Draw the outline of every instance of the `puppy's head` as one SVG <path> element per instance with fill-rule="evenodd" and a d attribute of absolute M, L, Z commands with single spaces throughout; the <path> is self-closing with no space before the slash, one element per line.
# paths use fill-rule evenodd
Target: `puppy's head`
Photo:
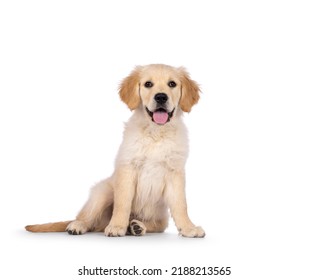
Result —
<path fill-rule="evenodd" d="M 128 106 L 132 110 L 141 107 L 149 119 L 159 125 L 163 125 L 172 120 L 175 115 L 175 111 L 180 109 L 185 112 L 189 112 L 194 104 L 198 103 L 200 90 L 196 82 L 192 80 L 184 68 L 176 68 L 161 64 L 151 64 L 153 65 L 139 66 L 134 69 L 128 77 L 123 80 L 120 86 L 119 93 L 121 98 Z"/>

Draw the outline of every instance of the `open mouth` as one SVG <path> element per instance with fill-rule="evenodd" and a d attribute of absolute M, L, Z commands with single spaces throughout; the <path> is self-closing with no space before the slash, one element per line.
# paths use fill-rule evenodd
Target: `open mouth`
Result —
<path fill-rule="evenodd" d="M 156 123 L 156 124 L 163 125 L 168 122 L 169 122 L 173 115 L 175 108 L 170 112 L 167 112 L 167 110 L 163 108 L 159 108 L 154 111 L 155 112 L 150 111 L 146 106 L 146 110 L 148 114 L 152 119 L 152 121 Z"/>

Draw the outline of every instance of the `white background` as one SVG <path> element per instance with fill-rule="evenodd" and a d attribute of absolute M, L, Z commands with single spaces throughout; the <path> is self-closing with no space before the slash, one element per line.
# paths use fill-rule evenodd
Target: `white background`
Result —
<path fill-rule="evenodd" d="M 107 268 L 133 266 L 169 269 L 173 266 L 232 266 L 232 275 L 212 279 L 308 279 L 308 231 L 309 114 L 309 11 L 306 1 L 156 1 L 130 0 L 126 1 L 0 1 L 0 159 L 1 267 L 0 274 L 2 279 L 83 279 L 76 271 L 84 265 L 90 268 L 101 266 Z M 190 133 L 190 155 L 187 165 L 187 191 L 190 216 L 195 223 L 203 226 L 207 233 L 206 239 L 188 239 L 179 237 L 172 221 L 166 233 L 141 237 L 108 238 L 98 233 L 81 236 L 70 236 L 64 233 L 44 234 L 30 234 L 22 228 L 27 224 L 73 219 L 87 197 L 89 188 L 97 181 L 111 174 L 115 155 L 121 141 L 123 124 L 131 114 L 118 97 L 117 90 L 119 83 L 136 64 L 162 63 L 186 67 L 202 89 L 201 101 L 185 119 Z M 144 279 L 175 279 L 166 273 L 165 277 L 140 277 Z M 193 276 L 182 279 L 199 279 L 204 277 Z M 104 279 L 101 277 L 85 277 L 86 279 Z"/>

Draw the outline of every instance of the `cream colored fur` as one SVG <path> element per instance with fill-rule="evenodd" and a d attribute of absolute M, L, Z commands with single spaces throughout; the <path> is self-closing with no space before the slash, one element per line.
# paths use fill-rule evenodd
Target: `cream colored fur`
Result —
<path fill-rule="evenodd" d="M 160 64 L 137 67 L 122 83 L 119 91 L 121 99 L 134 111 L 132 116 L 126 124 L 121 145 L 115 163 L 115 170 L 112 176 L 100 182 L 92 188 L 89 199 L 74 221 L 65 223 L 66 229 L 69 233 L 80 234 L 90 231 L 104 231 L 106 236 L 122 236 L 128 233 L 136 235 L 142 235 L 146 232 L 163 232 L 168 224 L 168 210 L 169 208 L 180 234 L 187 237 L 204 237 L 205 233 L 202 228 L 194 225 L 188 217 L 185 193 L 185 164 L 188 153 L 187 131 L 182 120 L 182 114 L 191 110 L 191 107 L 199 100 L 199 87 L 189 76 L 183 68 L 177 68 Z M 155 110 L 156 103 L 154 97 L 157 92 L 165 92 L 168 98 L 166 105 L 168 112 L 174 111 L 173 115 L 167 123 L 160 125 L 154 122 L 146 111 L 146 107 L 151 111 Z M 28 231 L 48 231 L 48 225 L 26 226 Z M 50 229 L 64 230 L 64 223 L 54 223 Z M 146 81 L 151 81 L 153 85 L 150 89 L 144 86 Z M 173 87 L 168 86 L 169 81 L 174 81 L 177 85 Z"/>

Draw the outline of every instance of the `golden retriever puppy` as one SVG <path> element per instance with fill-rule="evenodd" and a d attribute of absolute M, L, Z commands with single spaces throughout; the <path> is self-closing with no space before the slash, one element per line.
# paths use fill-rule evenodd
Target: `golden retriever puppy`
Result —
<path fill-rule="evenodd" d="M 167 228 L 169 218 L 168 208 L 174 220 L 180 235 L 187 237 L 204 237 L 205 233 L 202 228 L 194 225 L 188 216 L 185 192 L 185 164 L 188 152 L 187 133 L 182 118 L 183 112 L 189 112 L 192 106 L 199 101 L 199 87 L 189 76 L 185 69 L 173 67 L 161 64 L 152 64 L 135 68 L 130 75 L 123 80 L 120 86 L 119 93 L 121 98 L 134 113 L 126 124 L 121 145 L 115 163 L 115 169 L 113 174 L 93 187 L 88 200 L 74 221 L 63 222 L 26 226 L 27 231 L 38 232 L 65 231 L 72 235 L 81 234 L 91 231 L 103 231 L 106 236 L 143 235 L 147 232 L 162 232 Z"/>

